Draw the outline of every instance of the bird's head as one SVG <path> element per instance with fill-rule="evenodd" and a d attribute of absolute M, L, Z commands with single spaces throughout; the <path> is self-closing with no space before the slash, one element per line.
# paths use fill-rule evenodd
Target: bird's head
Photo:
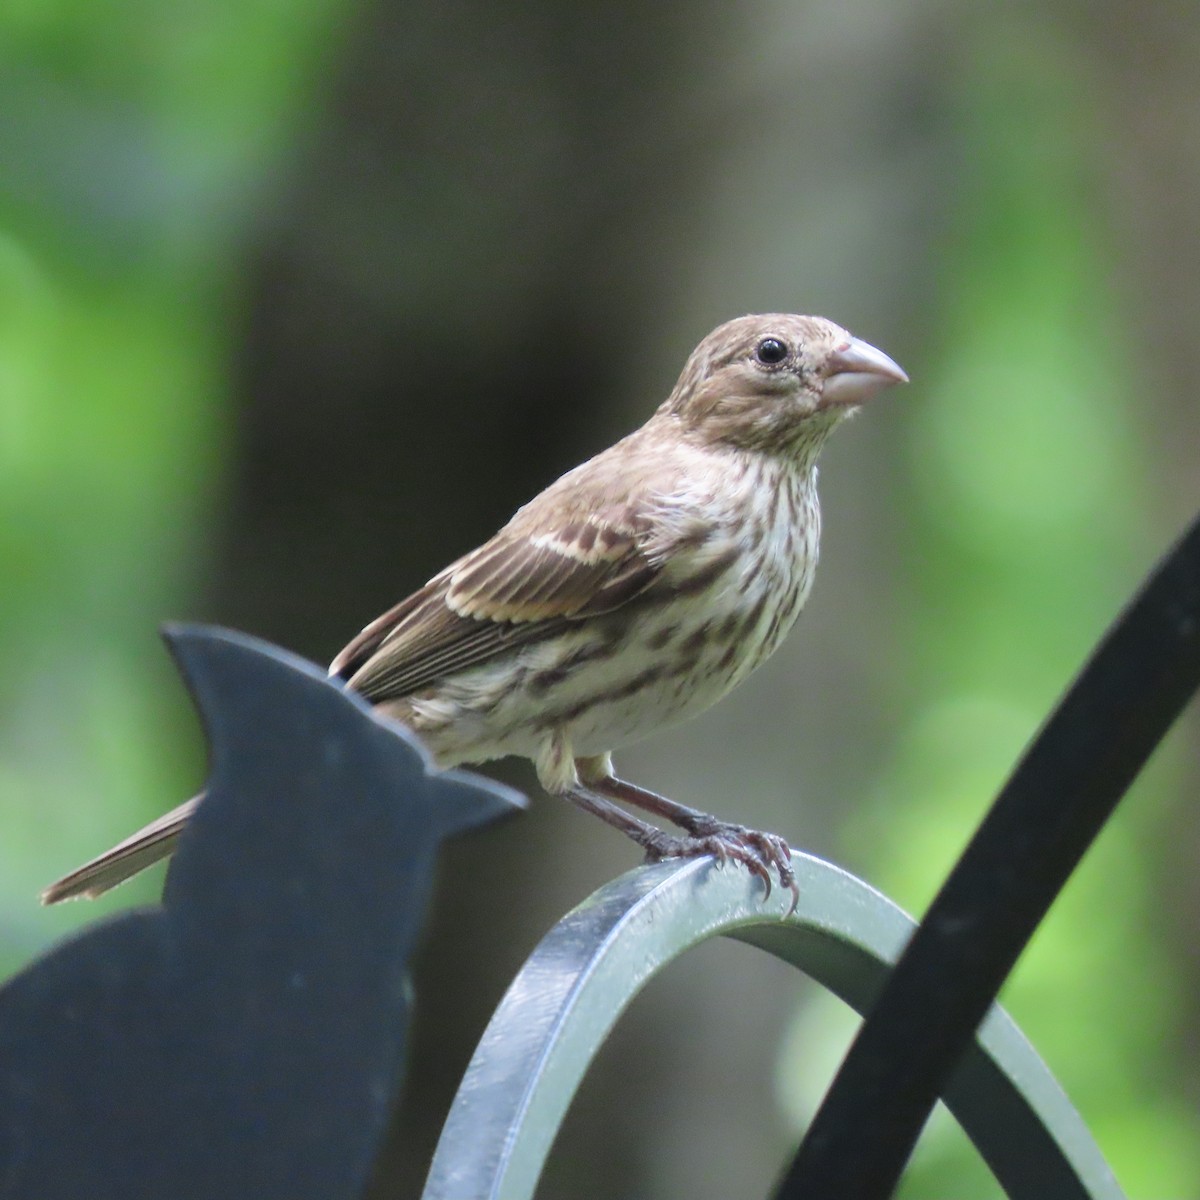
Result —
<path fill-rule="evenodd" d="M 798 454 L 815 451 L 837 422 L 883 388 L 908 380 L 906 374 L 890 357 L 825 318 L 785 314 L 744 315 L 718 327 L 697 345 L 660 414 L 682 422 L 689 433 L 709 443 L 718 442 L 769 453 Z"/>

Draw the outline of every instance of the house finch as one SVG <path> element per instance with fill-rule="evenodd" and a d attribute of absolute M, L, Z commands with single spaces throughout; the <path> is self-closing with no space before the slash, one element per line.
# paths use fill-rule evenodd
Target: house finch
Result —
<path fill-rule="evenodd" d="M 776 649 L 796 619 L 809 593 L 818 552 L 817 457 L 832 428 L 874 393 L 908 377 L 892 359 L 824 318 L 772 314 L 744 316 L 716 328 L 692 352 L 673 391 L 643 427 L 563 476 L 517 512 L 493 538 L 455 562 L 361 632 L 333 661 L 329 672 L 422 737 L 440 767 L 517 755 L 533 760 L 542 787 L 613 824 L 655 859 L 708 854 L 743 863 L 770 887 L 770 868 L 795 892 L 788 845 L 782 838 L 716 819 L 616 777 L 611 752 L 701 712 L 741 682 Z M 198 796 L 45 890 L 43 902 L 100 893 L 171 852 Z M 685 832 L 675 836 L 625 811 L 618 801 L 666 819 Z"/>

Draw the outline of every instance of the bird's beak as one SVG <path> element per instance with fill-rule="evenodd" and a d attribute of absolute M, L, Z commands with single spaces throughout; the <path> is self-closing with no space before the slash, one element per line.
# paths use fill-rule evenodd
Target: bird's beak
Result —
<path fill-rule="evenodd" d="M 861 404 L 879 391 L 894 384 L 908 382 L 908 376 L 898 364 L 882 351 L 860 339 L 852 337 L 830 353 L 820 407 L 853 407 Z"/>

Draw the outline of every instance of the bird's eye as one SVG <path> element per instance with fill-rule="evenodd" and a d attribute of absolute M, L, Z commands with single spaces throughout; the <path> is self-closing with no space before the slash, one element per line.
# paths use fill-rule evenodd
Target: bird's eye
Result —
<path fill-rule="evenodd" d="M 787 358 L 789 352 L 786 344 L 778 338 L 768 337 L 761 340 L 756 347 L 756 357 L 759 362 L 765 365 L 772 366 L 777 365 Z"/>

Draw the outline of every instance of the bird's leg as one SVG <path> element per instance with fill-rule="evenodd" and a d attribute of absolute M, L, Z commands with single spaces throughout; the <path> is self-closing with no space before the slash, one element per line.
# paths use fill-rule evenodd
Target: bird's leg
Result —
<path fill-rule="evenodd" d="M 598 817 L 629 837 L 646 851 L 648 859 L 654 861 L 674 855 L 669 845 L 682 840 L 665 832 L 657 827 L 626 812 L 616 804 L 583 785 L 575 785 L 557 792 L 582 810 Z"/>
<path fill-rule="evenodd" d="M 768 868 L 773 867 L 778 871 L 781 884 L 792 891 L 794 910 L 799 894 L 792 867 L 790 847 L 782 837 L 728 822 L 684 805 L 611 774 L 611 770 L 600 771 L 588 760 L 577 760 L 582 783 L 578 791 L 594 798 L 626 803 L 669 821 L 686 831 L 689 837 L 673 837 L 642 822 L 635 822 L 661 836 L 644 840 L 629 833 L 645 849 L 651 862 L 668 857 L 689 857 L 712 854 L 722 863 L 728 859 L 741 862 L 754 874 L 764 880 L 768 896 L 772 887 Z M 636 821 L 622 810 L 615 809 L 627 820 Z"/>
<path fill-rule="evenodd" d="M 763 880 L 768 897 L 772 888 L 767 866 L 760 854 L 721 835 L 689 836 L 673 835 L 626 812 L 616 804 L 583 785 L 577 785 L 557 793 L 584 811 L 596 816 L 628 836 L 645 851 L 648 862 L 655 862 L 677 857 L 682 858 L 712 855 L 722 865 L 731 858 L 744 863 L 752 873 Z"/>

